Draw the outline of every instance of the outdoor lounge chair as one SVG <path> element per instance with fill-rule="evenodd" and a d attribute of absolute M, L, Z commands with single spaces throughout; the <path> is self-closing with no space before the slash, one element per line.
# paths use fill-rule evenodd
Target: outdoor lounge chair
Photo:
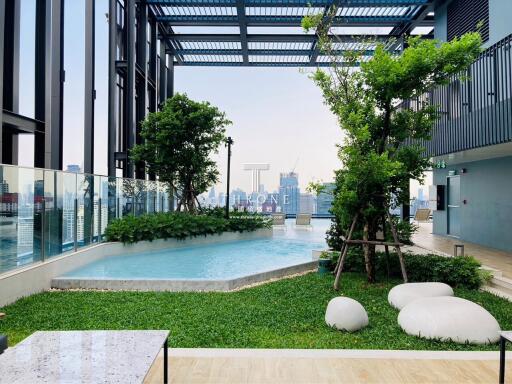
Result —
<path fill-rule="evenodd" d="M 296 215 L 296 226 L 301 227 L 310 227 L 311 225 L 311 219 L 312 215 L 310 214 L 304 213 L 300 213 Z"/>
<path fill-rule="evenodd" d="M 285 219 L 286 217 L 284 213 L 274 213 L 276 214 L 272 214 L 273 224 L 273 226 L 284 226 L 285 224 Z"/>
<path fill-rule="evenodd" d="M 414 218 L 414 220 L 418 222 L 428 222 L 430 217 L 430 213 L 431 213 L 430 209 L 426 208 L 419 208 L 418 210 L 417 208 Z"/>

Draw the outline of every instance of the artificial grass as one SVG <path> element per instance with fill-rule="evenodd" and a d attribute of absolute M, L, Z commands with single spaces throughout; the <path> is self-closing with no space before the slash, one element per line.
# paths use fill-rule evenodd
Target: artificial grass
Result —
<path fill-rule="evenodd" d="M 445 342 L 423 340 L 406 334 L 398 327 L 397 320 L 398 312 L 387 303 L 388 290 L 399 281 L 386 282 L 372 285 L 367 284 L 363 275 L 351 273 L 344 274 L 342 281 L 342 294 L 360 301 L 369 313 L 370 325 L 357 333 L 336 332 L 324 323 L 325 308 L 329 300 L 338 295 L 332 288 L 332 276 L 323 276 L 313 273 L 236 292 L 222 293 L 116 292 L 80 291 L 51 291 L 27 297 L 0 309 L 8 315 L 0 321 L 0 333 L 8 334 L 11 346 L 38 330 L 167 329 L 171 330 L 170 347 L 277 348 L 393 349 L 428 350 L 497 350 L 497 345 L 485 346 L 463 345 Z M 495 316 L 503 329 L 512 329 L 512 303 L 485 292 L 456 289 L 456 295 L 473 301 L 483 306 Z"/>

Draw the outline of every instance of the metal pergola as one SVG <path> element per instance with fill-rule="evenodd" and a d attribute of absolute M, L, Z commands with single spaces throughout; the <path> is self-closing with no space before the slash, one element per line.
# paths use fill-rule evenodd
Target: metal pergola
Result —
<path fill-rule="evenodd" d="M 362 41 L 368 38 L 382 42 L 393 41 L 390 45 L 390 49 L 397 49 L 403 36 L 410 33 L 417 27 L 433 27 L 433 1 L 427 0 L 246 0 L 146 0 L 156 17 L 158 23 L 165 25 L 170 33 L 164 36 L 174 51 L 177 66 L 326 66 L 330 60 L 319 51 L 317 43 L 317 36 L 301 33 L 300 29 L 302 18 L 309 14 L 335 15 L 330 21 L 332 27 L 366 27 L 385 28 L 389 33 L 376 36 L 363 33 L 357 36 L 342 33 L 332 37 L 336 41 L 334 47 L 340 54 L 346 50 L 360 49 Z M 175 27 L 194 27 L 207 31 L 209 27 L 237 27 L 240 33 L 224 34 L 202 33 L 186 34 L 172 32 Z M 295 27 L 297 34 L 282 34 L 277 27 Z M 257 33 L 269 26 L 274 33 Z M 371 49 L 365 49 L 365 55 L 371 56 Z"/>

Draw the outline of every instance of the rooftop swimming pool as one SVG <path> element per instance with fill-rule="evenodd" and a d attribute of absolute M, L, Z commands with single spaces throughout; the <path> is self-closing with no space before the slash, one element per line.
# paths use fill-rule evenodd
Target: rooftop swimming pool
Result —
<path fill-rule="evenodd" d="M 259 274 L 288 267 L 307 263 L 312 261 L 312 250 L 325 248 L 325 233 L 330 220 L 313 220 L 311 229 L 295 228 L 293 220 L 287 221 L 286 229 L 275 229 L 272 237 L 259 239 L 238 241 L 145 252 L 141 253 L 108 257 L 91 263 L 65 274 L 60 278 L 83 280 L 91 279 L 99 280 L 228 280 L 250 275 Z"/>

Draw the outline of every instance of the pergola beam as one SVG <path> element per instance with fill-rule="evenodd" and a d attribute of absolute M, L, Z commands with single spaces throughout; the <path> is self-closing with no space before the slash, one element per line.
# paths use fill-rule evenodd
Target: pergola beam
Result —
<path fill-rule="evenodd" d="M 333 0 L 246 0 L 244 2 L 246 7 L 329 7 L 333 2 Z M 176 6 L 185 7 L 189 6 L 202 7 L 235 7 L 238 0 L 195 0 L 192 2 L 189 0 L 146 0 L 147 4 L 163 6 Z M 340 6 L 347 7 L 382 7 L 405 6 L 413 6 L 428 3 L 429 0 L 344 0 L 340 0 Z"/>
<path fill-rule="evenodd" d="M 334 0 L 332 4 L 325 8 L 323 18 L 321 25 L 319 25 L 317 29 L 320 29 L 320 33 L 325 32 L 325 29 L 330 27 L 329 26 L 332 21 L 334 12 L 336 12 L 340 5 L 341 0 Z M 313 51 L 310 57 L 310 63 L 313 64 L 317 62 L 317 58 L 320 53 L 319 41 L 320 37 L 318 30 L 317 30 L 315 42 L 313 44 Z"/>
<path fill-rule="evenodd" d="M 420 26 L 424 26 L 427 21 L 430 23 L 431 19 L 429 16 L 429 13 L 434 11 L 434 0 L 429 0 L 428 3 L 421 7 L 420 9 L 412 19 L 406 22 L 394 27 L 390 34 L 392 36 L 401 36 L 405 34 L 410 34 L 416 27 Z M 433 26 L 433 21 L 431 24 L 426 26 Z"/>
<path fill-rule="evenodd" d="M 390 36 L 399 37 L 388 49 L 392 50 L 396 49 L 400 44 L 404 45 L 404 36 L 410 35 L 413 30 L 417 27 L 422 25 L 429 16 L 429 13 L 434 11 L 434 0 L 429 0 L 428 4 L 422 6 L 420 10 L 413 19 L 408 22 L 399 25 L 393 28 L 394 29 L 390 32 Z"/>
<path fill-rule="evenodd" d="M 296 34 L 279 34 L 275 35 L 265 34 L 247 34 L 247 42 L 252 42 L 305 43 L 313 43 L 316 39 L 316 35 Z M 241 40 L 239 34 L 176 34 L 168 36 L 173 40 L 179 42 L 240 42 Z M 370 40 L 380 42 L 385 42 L 389 41 L 389 35 L 332 35 L 331 38 L 337 42 L 350 43 L 358 43 Z"/>
<path fill-rule="evenodd" d="M 327 67 L 331 66 L 331 62 L 319 62 L 311 64 L 309 61 L 305 62 L 279 62 L 281 61 L 273 62 L 270 61 L 266 62 L 250 62 L 245 65 L 242 61 L 238 62 L 214 61 L 194 61 L 190 62 L 185 62 L 178 66 L 194 66 L 227 67 L 239 67 L 243 66 L 250 67 L 318 67 Z M 348 64 L 346 66 L 358 66 L 361 64 L 359 63 L 354 64 L 356 65 Z M 337 62 L 337 65 L 345 66 L 343 64 Z"/>
<path fill-rule="evenodd" d="M 258 56 L 311 56 L 313 51 L 310 49 L 292 49 L 288 50 L 272 49 L 251 49 L 246 52 L 251 56 L 257 55 Z M 238 49 L 181 49 L 183 50 L 176 51 L 182 55 L 216 55 L 239 56 L 243 56 L 245 51 Z M 359 50 L 358 53 L 363 56 L 371 56 L 374 54 L 374 50 Z M 347 52 L 352 52 L 355 50 L 334 50 L 333 53 L 336 54 L 341 55 Z"/>
<path fill-rule="evenodd" d="M 240 32 L 240 37 L 243 59 L 243 60 L 246 65 L 249 61 L 248 54 L 247 27 L 247 17 L 246 17 L 244 1 L 242 0 L 236 0 L 237 12 L 238 21 Z"/>
<path fill-rule="evenodd" d="M 157 17 L 157 21 L 164 23 L 168 23 L 173 26 L 239 26 L 238 15 L 217 15 L 213 16 L 207 15 L 163 15 Z M 395 27 L 397 23 L 406 23 L 412 20 L 409 16 L 361 16 L 333 17 L 332 26 L 347 27 L 355 27 L 359 26 L 372 27 Z M 246 25 L 252 27 L 270 27 L 274 26 L 289 27 L 300 27 L 303 16 L 284 16 L 275 15 L 271 16 L 246 16 Z M 427 26 L 433 25 L 430 20 L 425 20 L 420 23 Z"/>

